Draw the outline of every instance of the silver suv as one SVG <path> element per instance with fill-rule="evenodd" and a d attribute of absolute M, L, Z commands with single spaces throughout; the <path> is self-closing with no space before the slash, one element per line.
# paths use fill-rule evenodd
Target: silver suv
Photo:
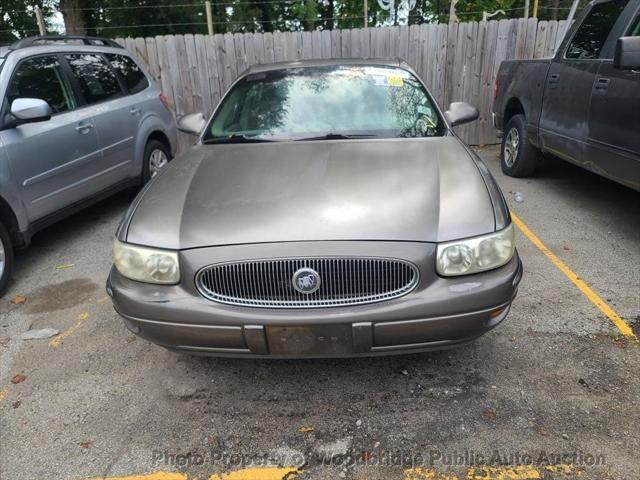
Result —
<path fill-rule="evenodd" d="M 121 189 L 148 181 L 173 157 L 177 146 L 177 131 L 168 103 L 157 85 L 119 44 L 107 39 L 68 36 L 64 37 L 33 37 L 21 40 L 8 47 L 0 47 L 0 229 L 0 296 L 4 290 L 11 274 L 14 248 L 26 246 L 35 232 L 68 215 Z"/>

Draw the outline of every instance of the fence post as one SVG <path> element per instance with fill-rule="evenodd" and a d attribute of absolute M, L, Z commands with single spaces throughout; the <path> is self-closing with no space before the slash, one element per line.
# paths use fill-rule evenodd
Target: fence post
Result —
<path fill-rule="evenodd" d="M 529 17 L 530 0 L 525 0 L 524 17 L 526 19 L 530 18 Z"/>
<path fill-rule="evenodd" d="M 533 17 L 537 18 L 538 16 L 538 8 L 539 0 L 534 0 L 533 13 Z"/>
<path fill-rule="evenodd" d="M 208 33 L 210 36 L 214 35 L 213 25 L 212 14 L 212 9 L 211 2 L 207 0 L 205 3 L 206 14 Z"/>
<path fill-rule="evenodd" d="M 46 32 L 45 25 L 42 13 L 40 7 L 36 6 L 34 9 L 36 17 L 39 33 L 42 36 L 46 35 Z"/>

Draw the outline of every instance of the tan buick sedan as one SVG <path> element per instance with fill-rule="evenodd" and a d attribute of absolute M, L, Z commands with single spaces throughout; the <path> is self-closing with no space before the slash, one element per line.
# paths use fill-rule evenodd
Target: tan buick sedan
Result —
<path fill-rule="evenodd" d="M 123 219 L 114 242 L 114 265 L 106 285 L 114 306 L 132 332 L 165 347 L 198 354 L 253 357 L 333 357 L 407 353 L 448 347 L 477 338 L 506 319 L 523 271 L 515 246 L 513 225 L 500 190 L 482 162 L 451 130 L 452 126 L 477 119 L 477 109 L 463 103 L 454 103 L 443 114 L 422 82 L 405 63 L 388 60 L 326 60 L 252 67 L 233 84 L 208 122 L 200 115 L 189 115 L 180 121 L 181 128 L 198 134 L 197 144 L 166 167 L 138 196 Z"/>

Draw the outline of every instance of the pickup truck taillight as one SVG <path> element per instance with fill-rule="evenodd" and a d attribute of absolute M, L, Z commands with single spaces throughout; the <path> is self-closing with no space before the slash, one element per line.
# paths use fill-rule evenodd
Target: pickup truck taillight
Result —
<path fill-rule="evenodd" d="M 162 93 L 159 95 L 159 99 L 164 106 L 169 110 L 171 110 L 171 106 L 169 101 L 167 97 L 163 94 Z"/>

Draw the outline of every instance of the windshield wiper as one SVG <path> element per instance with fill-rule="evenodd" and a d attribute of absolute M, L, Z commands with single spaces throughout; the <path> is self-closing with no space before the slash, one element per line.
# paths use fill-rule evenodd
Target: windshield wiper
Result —
<path fill-rule="evenodd" d="M 258 143 L 273 142 L 277 142 L 278 140 L 271 139 L 259 137 L 253 137 L 245 135 L 231 134 L 233 135 L 218 137 L 212 137 L 205 140 L 204 139 L 202 143 L 206 145 L 211 144 L 238 143 Z"/>
<path fill-rule="evenodd" d="M 296 141 L 305 141 L 328 140 L 356 139 L 363 138 L 370 138 L 375 137 L 378 135 L 370 134 L 348 134 L 332 133 L 328 133 L 324 135 L 311 137 L 296 139 Z"/>

